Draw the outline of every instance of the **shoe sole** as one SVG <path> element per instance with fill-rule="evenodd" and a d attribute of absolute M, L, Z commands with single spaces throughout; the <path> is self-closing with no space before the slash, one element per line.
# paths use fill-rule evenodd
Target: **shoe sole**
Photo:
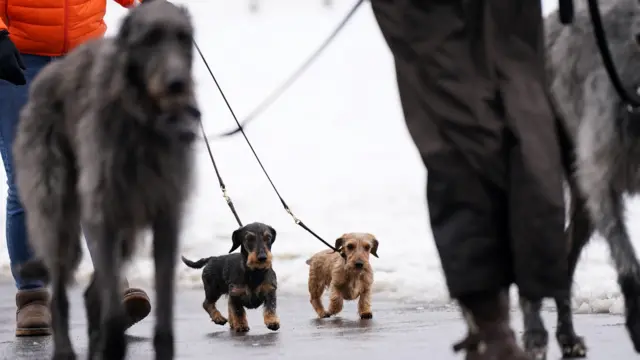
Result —
<path fill-rule="evenodd" d="M 52 334 L 52 332 L 51 328 L 25 328 L 23 329 L 16 329 L 16 333 L 15 333 L 17 337 L 27 337 L 44 336 L 48 336 Z"/>
<path fill-rule="evenodd" d="M 125 291 L 123 301 L 127 318 L 126 329 L 128 329 L 145 318 L 150 314 L 151 308 L 150 301 L 147 295 L 142 289 L 130 288 Z"/>

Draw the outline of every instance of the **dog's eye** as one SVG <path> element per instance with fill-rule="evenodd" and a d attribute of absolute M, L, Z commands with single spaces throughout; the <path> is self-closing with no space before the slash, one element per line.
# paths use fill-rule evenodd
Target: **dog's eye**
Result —
<path fill-rule="evenodd" d="M 163 31 L 160 29 L 151 29 L 145 36 L 143 41 L 145 45 L 153 45 L 160 42 L 162 39 L 163 35 Z"/>
<path fill-rule="evenodd" d="M 354 249 L 354 245 L 353 244 L 349 244 L 345 247 L 349 250 L 353 250 Z"/>
<path fill-rule="evenodd" d="M 184 43 L 191 45 L 191 42 L 192 38 L 190 34 L 184 31 L 179 31 L 176 35 L 177 38 L 179 42 Z"/>
<path fill-rule="evenodd" d="M 364 245 L 363 247 L 365 251 L 369 251 L 370 250 L 370 246 L 368 245 Z"/>

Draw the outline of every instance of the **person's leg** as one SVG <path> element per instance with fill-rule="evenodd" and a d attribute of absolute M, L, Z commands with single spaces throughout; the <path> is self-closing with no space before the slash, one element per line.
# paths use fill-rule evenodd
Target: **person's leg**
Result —
<path fill-rule="evenodd" d="M 469 333 L 465 339 L 454 346 L 455 350 L 467 350 L 467 359 L 522 360 L 528 358 L 519 347 L 510 323 L 509 304 L 509 287 L 514 278 L 511 250 L 506 225 L 508 212 L 506 192 L 489 185 L 464 163 L 463 159 L 452 157 L 443 158 L 440 167 L 433 157 L 424 163 L 428 166 L 427 200 L 433 234 L 440 255 L 451 296 L 458 301 L 462 309 Z M 487 352 L 481 353 L 474 349 L 485 346 Z"/>
<path fill-rule="evenodd" d="M 32 258 L 32 253 L 27 238 L 24 210 L 19 198 L 13 174 L 13 158 L 12 149 L 15 131 L 19 118 L 19 112 L 27 100 L 29 87 L 33 79 L 45 65 L 50 62 L 50 58 L 37 56 L 25 55 L 23 59 L 26 66 L 25 72 L 27 84 L 23 86 L 17 86 L 4 81 L 0 80 L 0 152 L 3 162 L 7 179 L 8 191 L 6 202 L 6 239 L 12 272 L 18 292 L 16 296 L 16 302 L 18 309 L 16 335 L 42 335 L 50 333 L 50 315 L 47 305 L 49 298 L 48 293 L 41 282 L 29 282 L 21 280 L 19 275 L 14 271 L 15 267 Z"/>
<path fill-rule="evenodd" d="M 427 193 L 431 226 L 450 294 L 454 298 L 476 292 L 497 291 L 511 284 L 514 279 L 506 227 L 506 155 L 504 149 L 504 122 L 495 111 L 496 89 L 492 87 L 492 79 L 483 77 L 473 58 L 480 57 L 483 52 L 481 30 L 475 43 L 478 48 L 472 51 L 465 30 L 465 16 L 473 17 L 461 10 L 459 2 L 425 1 L 424 6 L 403 4 L 390 0 L 372 0 L 372 7 L 381 30 L 394 56 L 398 87 L 407 128 L 428 171 Z"/>
<path fill-rule="evenodd" d="M 508 289 L 514 280 L 512 254 L 508 234 L 507 161 L 505 122 L 499 111 L 499 102 L 492 66 L 490 21 L 484 18 L 486 1 L 464 3 L 455 1 L 396 2 L 391 0 L 371 0 L 373 10 L 383 35 L 394 56 L 400 97 L 407 127 L 428 171 L 427 198 L 431 227 L 450 295 L 460 303 L 469 329 L 468 338 L 455 346 L 456 350 L 467 350 L 467 359 L 526 360 L 526 355 L 518 346 L 510 326 Z M 468 38 L 471 30 L 475 39 Z"/>

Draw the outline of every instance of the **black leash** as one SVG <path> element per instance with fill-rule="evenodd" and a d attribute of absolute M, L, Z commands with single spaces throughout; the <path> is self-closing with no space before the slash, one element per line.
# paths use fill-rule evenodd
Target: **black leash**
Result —
<path fill-rule="evenodd" d="M 624 87 L 615 66 L 608 46 L 599 8 L 598 0 L 588 0 L 589 12 L 594 29 L 594 33 L 596 40 L 605 68 L 614 87 L 621 99 L 626 103 L 628 110 L 638 111 L 640 105 L 640 101 L 637 96 L 632 95 L 627 92 Z M 566 2 L 570 0 L 562 0 Z"/>
<path fill-rule="evenodd" d="M 588 8 L 598 48 L 604 65 L 611 82 L 625 106 L 628 115 L 626 118 L 628 130 L 638 133 L 640 133 L 640 124 L 635 124 L 640 122 L 640 100 L 637 94 L 631 94 L 625 88 L 615 67 L 610 50 L 608 45 L 599 7 L 598 0 L 588 0 Z M 574 15 L 574 5 L 573 0 L 559 0 L 559 13 L 561 24 L 568 25 L 573 21 Z"/>
<path fill-rule="evenodd" d="M 623 84 L 614 64 L 607 40 L 599 7 L 598 0 L 588 0 L 588 8 L 594 32 L 595 39 L 605 68 L 609 78 L 615 90 L 622 101 L 622 104 L 626 112 L 619 117 L 620 121 L 620 126 L 625 130 L 624 133 L 629 134 L 634 138 L 640 135 L 640 100 L 637 87 L 633 89 L 635 93 L 628 92 Z M 575 12 L 573 0 L 559 0 L 559 16 L 562 24 L 567 25 L 571 24 L 574 18 L 574 12 Z"/>
<path fill-rule="evenodd" d="M 239 226 L 242 227 L 243 225 L 241 221 L 233 203 L 231 199 L 228 195 L 226 190 L 226 186 L 221 176 L 214 158 L 212 152 L 209 142 L 206 135 L 204 127 L 201 120 L 199 120 L 201 131 L 212 163 L 224 198 L 225 199 Z"/>
<path fill-rule="evenodd" d="M 219 84 L 208 63 L 202 52 L 196 42 L 194 40 L 194 45 L 207 69 L 216 85 L 231 114 L 238 126 L 238 128 L 244 137 L 254 156 L 278 197 L 284 208 L 293 219 L 295 223 L 304 229 L 329 248 L 337 252 L 341 252 L 323 239 L 308 227 L 299 219 L 294 215 L 278 191 L 264 167 L 262 163 L 245 133 Z M 226 191 L 211 152 L 206 135 L 203 128 L 202 123 L 200 123 L 204 138 L 217 174 L 225 198 L 241 227 L 242 226 L 236 212 L 230 199 L 226 194 Z"/>
<path fill-rule="evenodd" d="M 311 54 L 303 64 L 295 71 L 287 79 L 268 96 L 252 111 L 249 114 L 242 122 L 238 122 L 238 128 L 224 133 L 215 135 L 214 138 L 227 137 L 235 134 L 241 131 L 248 123 L 252 121 L 277 100 L 302 74 L 319 56 L 334 39 L 349 21 L 363 2 L 365 0 L 358 0 L 351 9 L 333 31 L 318 48 L 315 52 Z"/>

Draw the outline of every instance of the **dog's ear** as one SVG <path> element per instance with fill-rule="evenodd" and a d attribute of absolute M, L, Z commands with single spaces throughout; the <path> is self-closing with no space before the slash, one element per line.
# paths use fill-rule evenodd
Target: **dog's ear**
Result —
<path fill-rule="evenodd" d="M 268 227 L 268 228 L 271 234 L 271 244 L 273 244 L 275 242 L 277 233 L 275 229 L 273 227 L 269 226 Z"/>
<path fill-rule="evenodd" d="M 184 16 L 186 16 L 190 21 L 191 19 L 191 14 L 187 7 L 183 5 L 178 5 L 178 8 Z M 145 0 L 148 1 L 150 0 Z"/>
<path fill-rule="evenodd" d="M 342 237 L 336 238 L 334 248 L 339 251 L 340 253 L 344 244 L 344 238 Z"/>
<path fill-rule="evenodd" d="M 129 39 L 133 31 L 132 16 L 126 16 L 123 20 L 119 30 L 116 36 L 116 42 L 119 46 L 124 47 L 128 45 Z"/>
<path fill-rule="evenodd" d="M 370 251 L 371 255 L 376 256 L 374 257 L 378 258 L 377 251 L 379 243 L 377 239 L 373 239 L 372 242 L 372 246 Z"/>
<path fill-rule="evenodd" d="M 232 234 L 232 246 L 229 252 L 230 253 L 231 253 L 237 249 L 242 245 L 242 229 L 236 229 Z"/>

